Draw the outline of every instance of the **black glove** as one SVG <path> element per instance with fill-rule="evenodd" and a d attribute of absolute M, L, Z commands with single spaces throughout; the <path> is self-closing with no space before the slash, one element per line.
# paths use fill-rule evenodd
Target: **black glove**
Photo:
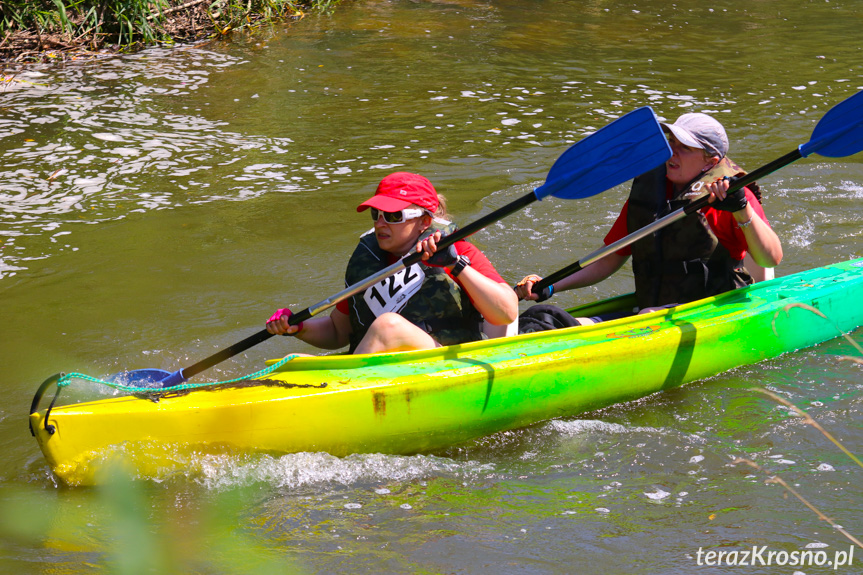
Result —
<path fill-rule="evenodd" d="M 539 296 L 536 302 L 542 302 L 548 300 L 552 296 L 554 291 L 552 283 L 543 289 L 539 292 L 533 291 L 536 285 L 533 286 L 531 291 Z"/>
<path fill-rule="evenodd" d="M 748 203 L 744 188 L 740 188 L 727 196 L 723 201 L 714 201 L 711 205 L 714 209 L 729 212 L 736 212 L 745 209 Z"/>
<path fill-rule="evenodd" d="M 454 244 L 450 244 L 446 249 L 437 251 L 425 262 L 427 265 L 437 267 L 446 267 L 454 265 L 457 261 L 458 255 Z"/>

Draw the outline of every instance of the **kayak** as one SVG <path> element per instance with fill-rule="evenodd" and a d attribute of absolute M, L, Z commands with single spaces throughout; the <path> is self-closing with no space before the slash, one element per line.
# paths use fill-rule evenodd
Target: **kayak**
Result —
<path fill-rule="evenodd" d="M 785 276 L 675 307 L 596 324 L 486 340 L 428 350 L 370 355 L 293 356 L 281 361 L 276 370 L 259 377 L 177 392 L 129 395 L 37 409 L 44 383 L 31 408 L 30 427 L 53 473 L 68 485 L 83 485 L 101 482 L 103 470 L 113 461 L 138 478 L 162 479 L 188 471 L 208 456 L 326 452 L 339 457 L 358 453 L 417 454 L 457 446 L 486 435 L 625 402 L 823 342 L 863 325 L 863 258 Z M 590 316 L 635 306 L 631 293 L 567 310 L 575 316 Z"/>

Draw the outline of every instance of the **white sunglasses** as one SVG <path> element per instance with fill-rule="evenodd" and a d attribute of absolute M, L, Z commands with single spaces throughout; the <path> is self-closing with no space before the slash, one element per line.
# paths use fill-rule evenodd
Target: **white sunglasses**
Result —
<path fill-rule="evenodd" d="M 371 208 L 370 211 L 374 222 L 377 222 L 380 217 L 383 216 L 385 222 L 391 224 L 398 224 L 403 223 L 406 221 L 420 217 L 426 213 L 426 210 L 418 208 L 406 208 L 402 210 L 394 212 L 388 212 L 380 210 L 376 208 Z"/>

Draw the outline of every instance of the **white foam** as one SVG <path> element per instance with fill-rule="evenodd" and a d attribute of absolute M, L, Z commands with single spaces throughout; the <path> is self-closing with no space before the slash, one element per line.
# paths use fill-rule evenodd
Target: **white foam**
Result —
<path fill-rule="evenodd" d="M 261 455 L 201 455 L 191 462 L 189 476 L 210 488 L 223 488 L 261 483 L 290 488 L 327 483 L 350 485 L 363 482 L 374 482 L 409 481 L 433 476 L 446 475 L 468 479 L 479 473 L 486 473 L 494 469 L 494 465 L 471 462 L 457 462 L 441 457 L 419 455 L 413 456 L 403 456 L 376 454 L 353 455 L 341 458 L 322 452 L 303 452 L 281 456 Z M 378 489 L 378 493 L 390 491 Z"/>

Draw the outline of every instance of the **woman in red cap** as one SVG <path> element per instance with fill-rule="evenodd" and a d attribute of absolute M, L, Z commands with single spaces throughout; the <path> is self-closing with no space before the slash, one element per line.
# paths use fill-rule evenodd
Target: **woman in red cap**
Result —
<path fill-rule="evenodd" d="M 326 349 L 338 349 L 349 344 L 351 353 L 374 353 L 432 348 L 482 339 L 481 323 L 483 319 L 494 325 L 508 325 L 517 319 L 518 301 L 514 291 L 499 275 L 481 251 L 466 241 L 460 241 L 438 253 L 436 244 L 442 236 L 455 231 L 455 226 L 445 219 L 445 208 L 430 181 L 423 176 L 405 172 L 397 172 L 385 177 L 378 186 L 375 195 L 357 208 L 358 213 L 370 209 L 374 225 L 373 230 L 363 235 L 347 266 L 345 280 L 347 287 L 373 275 L 412 251 L 423 252 L 423 263 L 411 266 L 356 295 L 339 303 L 329 316 L 313 318 L 296 326 L 289 325 L 290 309 L 280 309 L 266 322 L 269 333 L 292 335 L 314 346 Z"/>
<path fill-rule="evenodd" d="M 699 198 L 706 192 L 713 195 L 710 205 L 628 246 L 610 254 L 550 286 L 541 294 L 532 294 L 532 286 L 542 278 L 535 275 L 527 275 L 516 287 L 519 299 L 543 301 L 556 292 L 595 284 L 612 275 L 632 256 L 638 310 L 645 311 L 700 299 L 754 283 L 742 261 L 748 253 L 757 265 L 767 269 L 778 265 L 782 258 L 782 247 L 779 239 L 768 223 L 762 208 L 757 185 L 753 184 L 728 195 L 728 177 L 746 174 L 726 156 L 730 144 L 723 126 L 711 116 L 699 112 L 681 115 L 674 124 L 663 124 L 673 153 L 664 164 L 634 179 L 629 198 L 604 241 L 608 245 Z M 582 325 L 610 317 L 577 318 Z"/>

